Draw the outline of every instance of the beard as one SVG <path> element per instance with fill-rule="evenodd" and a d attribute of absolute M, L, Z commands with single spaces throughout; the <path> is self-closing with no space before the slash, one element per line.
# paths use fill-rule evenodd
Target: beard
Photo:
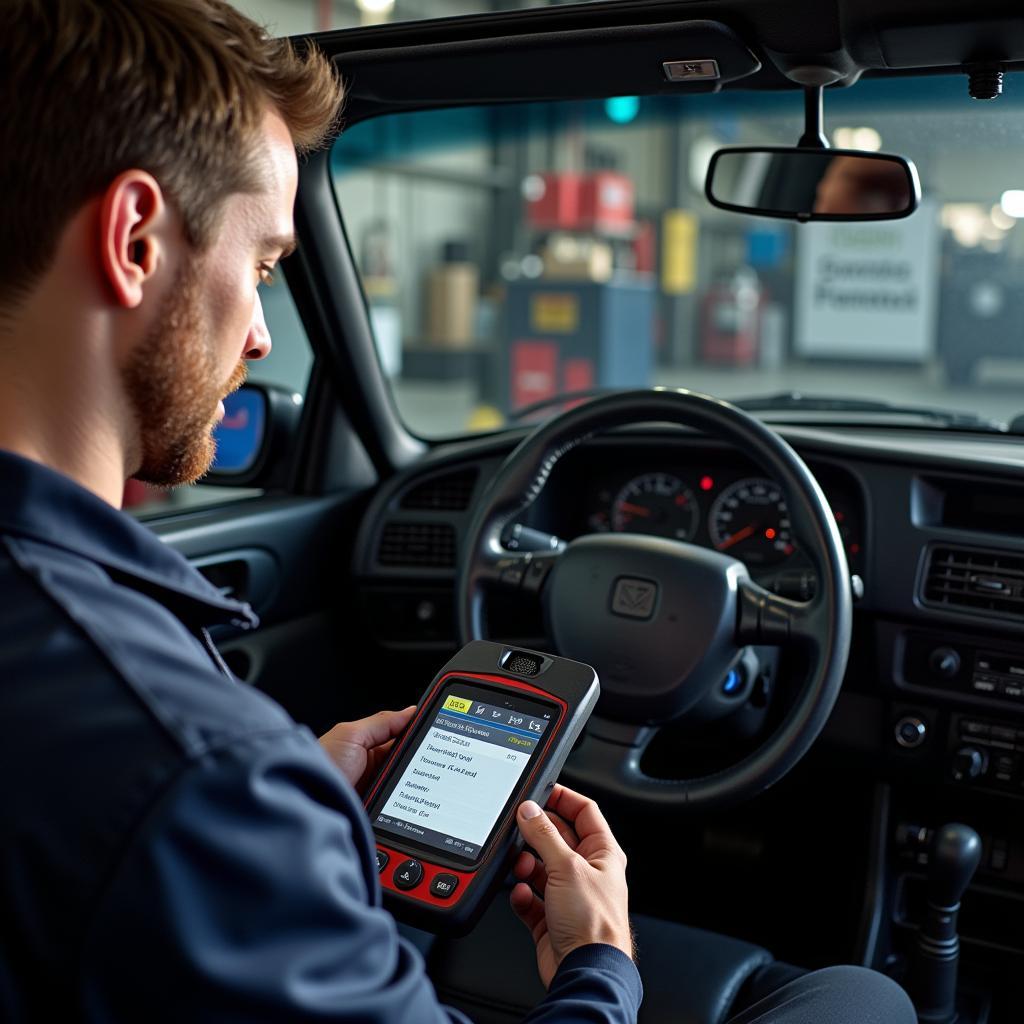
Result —
<path fill-rule="evenodd" d="M 201 260 L 184 267 L 164 303 L 151 332 L 136 349 L 121 376 L 138 428 L 140 466 L 133 475 L 139 481 L 163 487 L 194 483 L 208 471 L 217 451 L 212 433 L 217 421 L 218 402 L 244 383 L 248 365 L 242 358 L 226 382 L 217 381 L 216 345 L 202 313 L 201 303 L 203 274 Z"/>

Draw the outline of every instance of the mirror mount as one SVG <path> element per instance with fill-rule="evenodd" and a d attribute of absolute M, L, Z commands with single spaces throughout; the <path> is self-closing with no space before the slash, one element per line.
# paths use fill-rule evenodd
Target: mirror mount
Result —
<path fill-rule="evenodd" d="M 804 99 L 805 125 L 804 132 L 797 144 L 799 148 L 828 149 L 829 143 L 823 132 L 823 96 L 824 90 L 822 85 L 809 85 L 804 87 Z"/>

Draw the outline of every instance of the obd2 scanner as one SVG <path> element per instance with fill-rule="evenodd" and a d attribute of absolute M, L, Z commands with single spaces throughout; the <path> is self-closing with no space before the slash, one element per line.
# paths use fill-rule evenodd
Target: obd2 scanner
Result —
<path fill-rule="evenodd" d="M 523 843 L 514 818 L 519 803 L 531 798 L 543 807 L 565 762 L 598 701 L 599 685 L 595 670 L 581 662 L 477 640 L 460 650 L 440 671 L 419 701 L 416 715 L 396 745 L 365 801 L 377 843 L 377 858 L 385 905 L 398 919 L 434 933 L 463 934 L 471 929 L 504 879 Z"/>

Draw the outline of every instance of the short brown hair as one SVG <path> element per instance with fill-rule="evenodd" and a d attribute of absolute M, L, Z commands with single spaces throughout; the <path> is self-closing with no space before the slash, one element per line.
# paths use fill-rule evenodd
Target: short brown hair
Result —
<path fill-rule="evenodd" d="M 320 146 L 335 131 L 343 90 L 335 69 L 316 48 L 296 49 L 287 40 L 271 38 L 264 29 L 222 0 L 0 0 L 0 94 L 8 101 L 0 117 L 0 301 L 23 295 L 52 262 L 60 235 L 72 215 L 124 170 L 138 168 L 151 172 L 181 214 L 189 242 L 200 250 L 210 241 L 224 200 L 232 193 L 256 190 L 253 143 L 268 103 L 278 108 L 300 153 Z"/>

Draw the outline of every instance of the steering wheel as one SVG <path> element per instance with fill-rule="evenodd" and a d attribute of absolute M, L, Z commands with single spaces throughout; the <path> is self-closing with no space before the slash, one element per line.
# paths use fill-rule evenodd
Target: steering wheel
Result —
<path fill-rule="evenodd" d="M 615 393 L 580 405 L 538 426 L 506 459 L 475 508 L 455 582 L 460 640 L 484 639 L 488 595 L 496 586 L 540 593 L 549 633 L 559 654 L 595 665 L 602 685 L 600 716 L 592 716 L 585 738 L 570 758 L 561 776 L 567 783 L 593 795 L 676 809 L 717 807 L 752 797 L 781 779 L 805 754 L 825 724 L 839 693 L 849 652 L 852 618 L 851 582 L 840 535 L 825 496 L 804 462 L 778 434 L 730 403 L 689 391 L 659 388 Z M 794 540 L 812 563 L 817 583 L 813 599 L 802 603 L 776 595 L 752 581 L 744 563 L 719 552 L 683 542 L 642 535 L 592 533 L 547 552 L 516 552 L 502 546 L 503 531 L 537 498 L 559 458 L 595 433 L 642 422 L 667 422 L 695 428 L 707 436 L 726 440 L 751 457 L 781 486 L 786 496 Z M 740 762 L 705 777 L 679 780 L 654 779 L 641 770 L 641 758 L 659 728 L 681 717 L 720 687 L 747 647 L 800 646 L 808 660 L 807 677 L 778 728 Z"/>

